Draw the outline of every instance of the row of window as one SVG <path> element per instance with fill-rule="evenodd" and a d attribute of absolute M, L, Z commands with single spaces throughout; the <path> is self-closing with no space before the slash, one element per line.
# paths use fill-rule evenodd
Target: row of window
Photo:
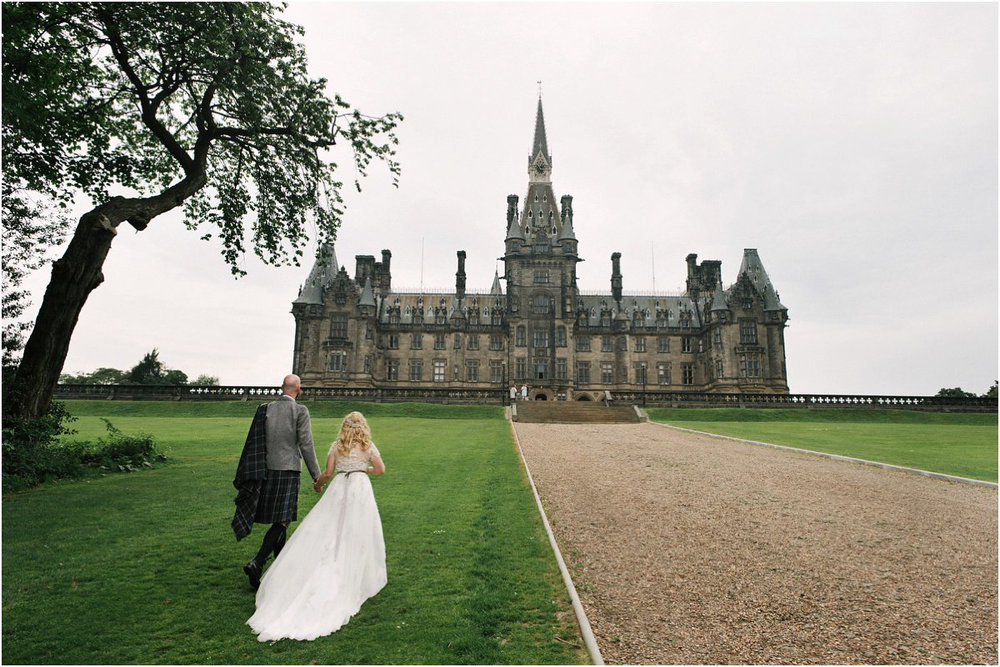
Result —
<path fill-rule="evenodd" d="M 501 351 L 505 349 L 504 344 L 506 336 L 493 334 L 489 336 L 489 350 L 494 351 Z M 476 334 L 466 335 L 466 350 L 480 350 L 480 336 Z M 410 349 L 423 349 L 424 334 L 419 333 L 410 334 Z M 433 349 L 438 350 L 446 349 L 446 334 L 442 333 L 433 334 L 434 340 Z M 388 350 L 399 350 L 400 334 L 388 334 L 386 341 Z M 462 349 L 462 339 L 461 334 L 454 334 L 453 349 Z"/>
<path fill-rule="evenodd" d="M 629 336 L 601 335 L 601 352 L 614 352 L 616 339 L 618 350 L 627 351 Z M 740 345 L 758 345 L 756 323 L 751 321 L 745 325 L 741 321 L 740 338 Z M 536 348 L 548 348 L 550 341 L 549 330 L 537 329 L 532 331 L 532 346 Z M 704 351 L 704 343 L 702 339 L 685 335 L 681 340 L 681 351 L 687 353 L 693 352 L 696 339 L 699 353 Z M 592 336 L 578 335 L 575 339 L 575 351 L 592 351 Z M 670 353 L 670 336 L 656 336 L 656 353 Z M 490 334 L 489 350 L 504 350 L 504 334 Z M 565 327 L 557 327 L 555 331 L 555 347 L 567 347 L 567 332 Z M 515 333 L 515 347 L 527 347 L 526 327 L 518 326 Z M 646 336 L 631 336 L 635 352 L 647 352 L 647 343 Z M 423 349 L 423 333 L 412 333 L 410 337 L 410 349 Z M 479 334 L 468 334 L 466 338 L 467 350 L 479 350 Z M 399 349 L 400 334 L 396 333 L 389 333 L 386 341 L 388 349 Z M 434 349 L 446 349 L 446 333 L 434 333 Z M 453 349 L 461 349 L 462 345 L 461 334 L 454 334 Z M 721 331 L 715 330 L 712 341 L 717 345 L 722 345 Z M 346 338 L 346 321 L 342 330 L 338 329 L 335 338 Z M 369 327 L 366 331 L 366 338 L 371 338 Z"/>
<path fill-rule="evenodd" d="M 414 382 L 422 382 L 424 378 L 424 361 L 419 359 L 410 359 L 408 369 L 408 380 Z M 504 382 L 504 372 L 502 360 L 490 360 L 488 368 L 489 374 L 489 382 L 499 384 Z M 470 360 L 465 363 L 464 381 L 471 383 L 480 382 L 480 362 L 476 360 Z M 431 367 L 431 378 L 433 382 L 446 382 L 447 363 L 445 360 L 433 360 Z M 386 380 L 395 381 L 399 380 L 400 360 L 394 358 L 386 359 Z M 453 369 L 453 376 L 455 380 L 461 379 L 459 366 L 455 365 Z"/>
<path fill-rule="evenodd" d="M 548 379 L 549 373 L 548 359 L 535 359 L 533 363 L 533 373 L 528 375 L 528 359 L 521 357 L 515 359 L 515 379 Z M 747 378 L 760 377 L 760 355 L 751 353 L 739 355 L 740 377 Z M 599 363 L 601 384 L 629 383 L 628 376 L 615 379 L 615 363 L 603 361 Z M 661 362 L 656 364 L 656 385 L 673 385 L 671 363 Z M 332 371 L 347 371 L 347 351 L 332 351 L 329 356 L 328 368 Z M 576 364 L 576 381 L 580 384 L 591 384 L 591 362 L 579 360 Z M 480 360 L 466 360 L 464 378 L 466 382 L 480 382 Z M 646 385 L 649 381 L 646 362 L 635 362 L 633 366 L 633 383 Z M 502 360 L 489 360 L 489 382 L 500 383 L 504 381 Z M 423 381 L 423 359 L 410 359 L 408 380 Z M 433 382 L 445 382 L 446 360 L 433 360 L 432 378 Z M 399 359 L 386 359 L 386 380 L 399 380 Z M 681 364 L 681 385 L 694 385 L 694 364 Z M 555 380 L 568 380 L 568 367 L 566 358 L 557 358 L 555 366 Z M 717 359 L 714 366 L 715 377 L 720 378 L 724 376 L 723 362 Z M 364 373 L 371 373 L 371 358 L 365 357 Z M 459 368 L 456 364 L 453 368 L 453 377 L 459 380 Z"/>
<path fill-rule="evenodd" d="M 757 322 L 752 319 L 741 319 L 739 323 L 740 345 L 758 345 Z M 331 316 L 330 337 L 337 339 L 346 339 L 348 335 L 348 318 L 346 314 L 335 314 Z M 533 334 L 535 348 L 548 346 L 548 331 L 536 331 Z M 559 325 L 556 329 L 556 346 L 565 347 L 567 343 L 567 328 Z M 515 329 L 515 344 L 520 347 L 526 346 L 526 327 L 522 325 Z M 576 350 L 590 350 L 590 340 L 588 336 L 576 336 Z M 658 352 L 669 352 L 669 338 L 665 336 L 658 336 Z M 538 308 L 541 313 L 548 312 L 549 304 L 545 297 L 540 297 L 544 303 L 533 304 L 533 309 Z M 636 351 L 645 351 L 645 336 L 636 336 Z M 721 332 L 716 328 L 714 341 L 721 344 Z M 365 335 L 367 339 L 371 338 L 371 327 L 367 324 Z M 610 340 L 611 336 L 602 336 L 602 347 L 605 339 Z M 499 324 L 500 320 L 495 318 L 493 324 Z M 435 335 L 443 337 L 444 333 Z M 611 343 L 607 343 L 608 351 Z"/>

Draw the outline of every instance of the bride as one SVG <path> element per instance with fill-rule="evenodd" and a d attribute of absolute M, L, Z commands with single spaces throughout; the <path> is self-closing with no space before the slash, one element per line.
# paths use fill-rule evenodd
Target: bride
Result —
<path fill-rule="evenodd" d="M 314 484 L 317 491 L 339 471 L 330 487 L 301 523 L 263 577 L 256 595 L 256 611 L 247 622 L 260 641 L 272 641 L 284 638 L 310 640 L 333 633 L 348 622 L 366 600 L 381 590 L 387 582 L 384 542 L 380 517 L 368 475 L 382 475 L 385 467 L 378 450 L 371 440 L 369 427 L 363 415 L 355 410 L 344 419 L 336 442 L 331 446 L 324 471 Z"/>

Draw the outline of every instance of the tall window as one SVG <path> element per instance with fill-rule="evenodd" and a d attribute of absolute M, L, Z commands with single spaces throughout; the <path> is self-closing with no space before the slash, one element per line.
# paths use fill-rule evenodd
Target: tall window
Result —
<path fill-rule="evenodd" d="M 515 373 L 517 379 L 525 379 L 527 376 L 527 363 L 526 358 L 520 357 L 515 359 Z"/>
<path fill-rule="evenodd" d="M 413 333 L 411 339 L 411 349 L 422 349 L 422 334 L 418 333 Z"/>
<path fill-rule="evenodd" d="M 564 358 L 557 358 L 556 363 L 556 379 L 563 380 L 567 380 L 567 360 Z"/>
<path fill-rule="evenodd" d="M 479 381 L 479 360 L 466 361 L 466 382 L 475 383 Z"/>
<path fill-rule="evenodd" d="M 576 373 L 577 377 L 576 380 L 578 384 L 585 385 L 590 384 L 590 362 L 576 362 Z"/>
<path fill-rule="evenodd" d="M 614 364 L 611 362 L 601 362 L 601 382 L 605 384 L 610 384 L 614 382 Z"/>
<path fill-rule="evenodd" d="M 504 348 L 504 338 L 502 335 L 492 334 L 490 337 L 489 349 L 493 351 L 502 351 Z"/>
<path fill-rule="evenodd" d="M 720 346 L 722 343 L 721 328 L 716 328 L 713 333 L 713 342 L 716 346 Z"/>
<path fill-rule="evenodd" d="M 422 381 L 422 373 L 423 361 L 418 359 L 411 359 L 409 362 L 409 380 L 416 382 Z"/>
<path fill-rule="evenodd" d="M 668 336 L 657 336 L 657 353 L 670 353 L 670 341 Z"/>
<path fill-rule="evenodd" d="M 533 332 L 533 346 L 536 348 L 548 348 L 548 331 L 535 329 Z"/>
<path fill-rule="evenodd" d="M 715 372 L 716 378 L 720 378 L 724 377 L 724 368 L 722 359 L 717 359 L 715 363 Z"/>
<path fill-rule="evenodd" d="M 752 319 L 740 319 L 739 325 L 740 329 L 740 345 L 758 345 L 757 326 L 756 321 Z"/>
<path fill-rule="evenodd" d="M 548 360 L 544 359 L 535 359 L 533 363 L 533 368 L 534 372 L 533 379 L 548 379 Z"/>
<path fill-rule="evenodd" d="M 386 380 L 391 381 L 397 381 L 399 378 L 399 359 L 386 359 Z"/>
<path fill-rule="evenodd" d="M 635 352 L 646 352 L 646 340 L 645 336 L 637 336 L 635 339 Z"/>
<path fill-rule="evenodd" d="M 525 326 L 521 325 L 516 328 L 516 335 L 515 342 L 516 346 L 521 347 L 526 347 L 526 331 Z"/>
<path fill-rule="evenodd" d="M 441 350 L 445 349 L 445 333 L 436 333 L 435 335 L 434 350 Z"/>
<path fill-rule="evenodd" d="M 446 365 L 446 361 L 442 360 L 433 360 L 433 381 L 437 383 L 445 381 Z"/>
<path fill-rule="evenodd" d="M 347 326 L 348 318 L 346 314 L 333 314 L 331 317 L 330 337 L 340 339 L 347 338 Z"/>
<path fill-rule="evenodd" d="M 687 385 L 694 385 L 694 364 L 682 364 L 682 384 Z"/>
<path fill-rule="evenodd" d="M 672 383 L 671 376 L 671 364 L 662 362 L 657 364 L 657 383 L 660 385 L 669 385 Z"/>
<path fill-rule="evenodd" d="M 387 345 L 388 349 L 395 350 L 399 349 L 399 335 L 394 333 L 388 335 L 388 341 Z"/>
<path fill-rule="evenodd" d="M 742 354 L 740 357 L 740 373 L 741 377 L 760 377 L 760 358 L 758 354 Z"/>
<path fill-rule="evenodd" d="M 692 353 L 692 341 L 691 337 L 686 336 L 682 338 L 682 353 Z"/>
<path fill-rule="evenodd" d="M 612 336 L 608 335 L 601 336 L 601 352 L 609 352 L 613 351 L 613 345 Z"/>
<path fill-rule="evenodd" d="M 490 382 L 494 384 L 499 384 L 504 381 L 503 374 L 503 364 L 502 360 L 489 360 Z"/>
<path fill-rule="evenodd" d="M 646 362 L 639 362 L 634 364 L 634 383 L 644 385 L 647 383 L 647 366 Z"/>
<path fill-rule="evenodd" d="M 467 349 L 470 350 L 479 350 L 479 335 L 474 334 L 468 336 Z"/>
<path fill-rule="evenodd" d="M 567 332 L 566 327 L 562 326 L 556 327 L 556 347 L 567 347 Z"/>
<path fill-rule="evenodd" d="M 537 295 L 532 298 L 532 312 L 535 314 L 547 314 L 549 311 L 549 298 L 545 295 Z"/>
<path fill-rule="evenodd" d="M 575 339 L 575 347 L 576 351 L 591 351 L 591 336 L 579 335 Z"/>
<path fill-rule="evenodd" d="M 328 370 L 333 371 L 347 371 L 347 351 L 333 351 L 329 353 Z"/>

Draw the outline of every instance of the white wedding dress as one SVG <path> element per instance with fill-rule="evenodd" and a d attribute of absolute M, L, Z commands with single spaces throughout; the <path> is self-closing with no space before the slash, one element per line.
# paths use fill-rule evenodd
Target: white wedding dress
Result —
<path fill-rule="evenodd" d="M 271 567 L 263 575 L 256 597 L 256 611 L 247 622 L 260 641 L 271 641 L 284 638 L 310 640 L 333 633 L 348 622 L 366 600 L 380 591 L 387 582 L 384 541 L 380 517 L 366 469 L 371 455 L 380 455 L 373 443 L 365 453 L 356 448 L 347 457 L 337 457 L 336 466 L 337 474 L 324 494 L 292 534 Z"/>

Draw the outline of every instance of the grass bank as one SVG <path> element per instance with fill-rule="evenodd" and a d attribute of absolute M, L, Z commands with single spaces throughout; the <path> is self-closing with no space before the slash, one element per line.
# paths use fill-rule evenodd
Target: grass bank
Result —
<path fill-rule="evenodd" d="M 561 580 L 500 407 L 398 406 L 310 403 L 317 452 L 322 460 L 345 412 L 359 407 L 366 413 L 389 471 L 373 481 L 385 532 L 389 583 L 339 632 L 312 642 L 259 643 L 244 623 L 254 610 L 254 597 L 240 568 L 260 544 L 260 527 L 246 540 L 237 544 L 229 527 L 235 493 L 231 482 L 255 403 L 182 403 L 71 401 L 68 409 L 81 418 L 74 425 L 81 439 L 103 432 L 103 415 L 125 432 L 148 431 L 172 459 L 161 469 L 49 485 L 3 498 L 3 659 L 4 663 L 303 664 L 311 662 L 353 664 L 561 664 L 587 661 Z M 319 497 L 304 483 L 298 512 L 301 520 Z"/>
<path fill-rule="evenodd" d="M 736 408 L 702 409 L 649 408 L 648 413 L 652 420 L 686 428 L 758 441 L 853 457 L 997 483 L 997 463 L 998 423 L 997 414 L 936 413 L 903 410 L 825 409 L 740 409 Z"/>

